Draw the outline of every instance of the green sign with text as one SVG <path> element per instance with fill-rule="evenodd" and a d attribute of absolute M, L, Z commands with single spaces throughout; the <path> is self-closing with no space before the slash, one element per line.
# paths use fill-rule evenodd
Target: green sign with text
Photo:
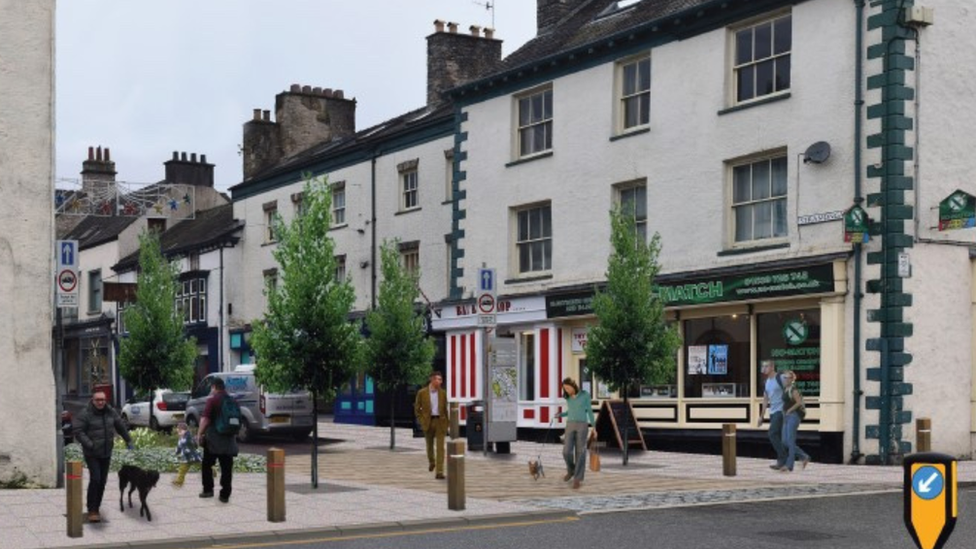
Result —
<path fill-rule="evenodd" d="M 939 230 L 942 231 L 976 227 L 976 197 L 960 190 L 958 190 L 940 202 L 939 209 Z"/>

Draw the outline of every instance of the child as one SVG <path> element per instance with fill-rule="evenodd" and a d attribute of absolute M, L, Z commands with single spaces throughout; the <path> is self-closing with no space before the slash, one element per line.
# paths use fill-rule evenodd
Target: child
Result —
<path fill-rule="evenodd" d="M 196 442 L 186 423 L 182 422 L 177 425 L 177 432 L 179 436 L 176 453 L 181 462 L 179 466 L 177 477 L 173 481 L 173 485 L 178 488 L 182 487 L 187 473 L 191 464 L 201 462 L 202 459 L 197 448 Z"/>

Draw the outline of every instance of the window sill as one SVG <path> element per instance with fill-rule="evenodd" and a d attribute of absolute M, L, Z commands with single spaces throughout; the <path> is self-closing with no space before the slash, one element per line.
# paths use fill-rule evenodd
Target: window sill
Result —
<path fill-rule="evenodd" d="M 781 249 L 785 249 L 790 247 L 790 242 L 782 242 L 780 243 L 770 244 L 728 249 L 719 251 L 716 255 L 720 257 L 727 256 L 745 255 L 746 254 Z"/>
<path fill-rule="evenodd" d="M 278 244 L 278 241 L 267 241 L 261 244 L 262 247 L 272 246 Z"/>
<path fill-rule="evenodd" d="M 398 216 L 415 212 L 421 211 L 423 207 L 415 207 L 413 208 L 397 211 L 394 215 Z"/>
<path fill-rule="evenodd" d="M 634 136 L 648 133 L 652 130 L 648 127 L 644 127 L 639 129 L 631 130 L 612 136 L 608 140 L 612 142 Z"/>
<path fill-rule="evenodd" d="M 545 274 L 539 275 L 518 277 L 504 280 L 504 284 L 513 284 L 526 283 L 544 280 L 548 280 L 553 278 L 553 276 L 550 272 L 550 274 Z"/>
<path fill-rule="evenodd" d="M 553 151 L 550 151 L 545 152 L 536 154 L 529 156 L 524 157 L 506 164 L 505 165 L 506 168 L 511 167 L 533 161 L 553 156 Z"/>
<path fill-rule="evenodd" d="M 788 99 L 791 97 L 791 92 L 786 92 L 781 94 L 752 101 L 734 106 L 718 111 L 719 116 L 755 107 Z"/>
<path fill-rule="evenodd" d="M 440 203 L 443 205 L 449 205 L 453 204 L 453 200 L 449 199 L 447 199 L 443 201 Z"/>
<path fill-rule="evenodd" d="M 348 224 L 346 223 L 341 223 L 343 224 L 335 225 L 331 226 L 328 230 L 329 231 L 341 230 L 342 229 L 348 228 Z"/>

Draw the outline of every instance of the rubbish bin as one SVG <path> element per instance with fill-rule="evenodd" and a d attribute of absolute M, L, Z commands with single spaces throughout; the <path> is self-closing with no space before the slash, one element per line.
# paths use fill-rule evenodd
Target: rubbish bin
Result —
<path fill-rule="evenodd" d="M 483 451 L 485 440 L 484 432 L 485 410 L 483 401 L 472 401 L 466 405 L 466 437 L 469 451 Z"/>

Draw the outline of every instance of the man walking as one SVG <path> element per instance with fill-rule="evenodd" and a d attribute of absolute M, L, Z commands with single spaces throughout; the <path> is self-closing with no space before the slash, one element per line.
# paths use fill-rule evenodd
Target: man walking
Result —
<path fill-rule="evenodd" d="M 785 466 L 786 458 L 786 449 L 783 444 L 782 437 L 784 421 L 783 404 L 783 384 L 779 373 L 777 373 L 774 361 L 765 359 L 761 364 L 761 372 L 765 376 L 764 397 L 760 410 L 758 425 L 762 425 L 764 418 L 764 410 L 769 409 L 770 421 L 768 436 L 776 454 L 776 465 L 770 465 L 771 469 L 778 470 Z"/>
<path fill-rule="evenodd" d="M 214 494 L 214 477 L 213 468 L 215 463 L 219 462 L 220 470 L 220 487 L 219 500 L 223 503 L 228 503 L 232 490 L 233 458 L 238 455 L 239 451 L 235 434 L 221 434 L 216 427 L 224 408 L 224 399 L 234 398 L 226 393 L 224 380 L 218 377 L 213 380 L 211 395 L 208 399 L 201 419 L 197 436 L 198 445 L 204 449 L 201 473 L 203 490 L 198 497 L 205 498 L 212 498 Z"/>
<path fill-rule="evenodd" d="M 422 388 L 417 393 L 414 406 L 416 416 L 420 422 L 425 435 L 427 454 L 429 465 L 429 471 L 436 471 L 435 479 L 445 479 L 444 468 L 445 438 L 448 426 L 448 408 L 446 391 L 441 388 L 443 378 L 439 371 L 433 371 L 429 377 L 429 385 Z M 434 446 L 436 442 L 436 453 Z"/>
<path fill-rule="evenodd" d="M 108 477 L 114 442 L 114 436 L 116 432 L 124 439 L 129 449 L 133 448 L 132 442 L 127 427 L 118 414 L 107 402 L 105 392 L 95 392 L 91 401 L 74 419 L 73 424 L 74 438 L 82 445 L 84 457 L 89 473 L 89 481 L 87 495 L 88 522 L 95 523 L 102 522 L 99 511 Z"/>

